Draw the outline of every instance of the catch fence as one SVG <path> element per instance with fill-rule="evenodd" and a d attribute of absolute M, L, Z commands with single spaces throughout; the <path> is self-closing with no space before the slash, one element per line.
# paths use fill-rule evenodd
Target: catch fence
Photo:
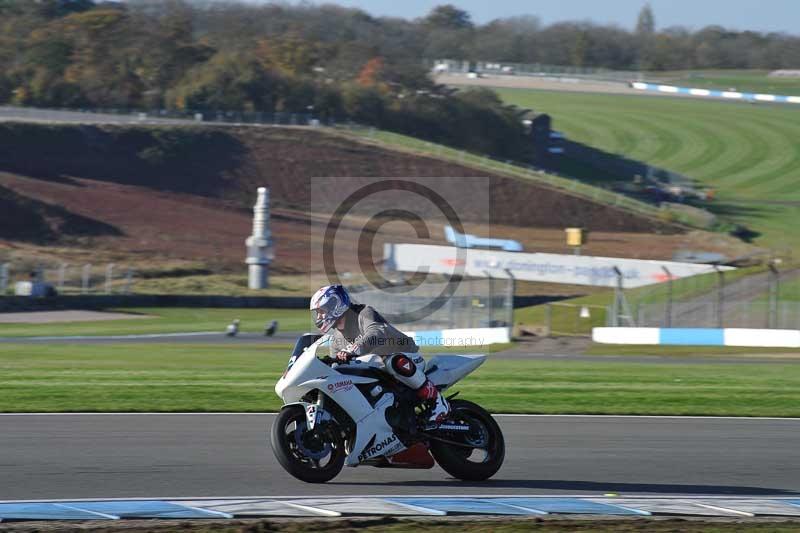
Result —
<path fill-rule="evenodd" d="M 137 275 L 134 269 L 128 266 L 109 263 L 95 265 L 89 263 L 73 265 L 68 263 L 42 264 L 31 266 L 2 263 L 0 267 L 0 295 L 41 296 L 52 296 L 58 294 L 132 294 Z"/>
<path fill-rule="evenodd" d="M 800 269 L 794 268 L 779 269 L 773 262 L 767 270 L 746 275 L 741 272 L 724 272 L 665 282 L 646 291 L 640 291 L 630 296 L 632 313 L 637 326 L 648 327 L 742 328 L 800 329 L 800 299 L 795 287 L 800 281 Z"/>
<path fill-rule="evenodd" d="M 423 330 L 502 327 L 511 327 L 513 320 L 513 280 L 499 279 L 462 279 L 448 282 L 423 283 L 415 287 L 409 286 L 400 286 L 377 289 L 350 287 L 353 301 L 375 307 L 389 321 L 410 330 Z"/>
<path fill-rule="evenodd" d="M 800 330 L 800 269 L 790 267 L 781 272 L 773 266 L 767 270 L 758 272 L 738 271 L 725 271 L 668 281 L 636 289 L 619 288 L 608 298 L 614 301 L 611 305 L 562 303 L 547 303 L 537 322 L 543 326 L 545 334 L 557 336 L 591 336 L 593 327 L 616 326 L 664 328 L 736 328 Z"/>

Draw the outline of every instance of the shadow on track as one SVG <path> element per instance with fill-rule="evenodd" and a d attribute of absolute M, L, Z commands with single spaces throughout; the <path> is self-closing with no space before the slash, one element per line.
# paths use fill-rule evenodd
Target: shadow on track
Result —
<path fill-rule="evenodd" d="M 439 481 L 413 481 L 374 483 L 344 482 L 329 482 L 328 485 L 336 485 L 416 487 L 422 489 L 434 487 L 457 489 L 461 487 L 494 489 L 511 488 L 561 491 L 603 493 L 638 494 L 642 493 L 659 494 L 729 495 L 752 496 L 800 495 L 800 491 L 746 486 L 659 484 L 582 481 L 576 480 L 493 480 L 477 483 L 464 482 L 452 479 Z"/>

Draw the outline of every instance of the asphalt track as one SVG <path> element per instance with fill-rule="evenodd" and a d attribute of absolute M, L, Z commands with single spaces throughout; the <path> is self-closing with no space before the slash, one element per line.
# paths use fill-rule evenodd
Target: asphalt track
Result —
<path fill-rule="evenodd" d="M 308 485 L 288 476 L 274 460 L 266 435 L 274 415 L 262 414 L 117 414 L 71 415 L 0 415 L 0 500 L 77 498 L 346 495 L 539 494 L 601 495 L 611 492 L 623 495 L 800 495 L 800 419 L 544 416 L 499 416 L 507 441 L 507 462 L 494 479 L 483 483 L 466 483 L 451 479 L 438 466 L 432 470 L 391 470 L 362 467 L 344 470 L 336 480 L 324 485 Z"/>

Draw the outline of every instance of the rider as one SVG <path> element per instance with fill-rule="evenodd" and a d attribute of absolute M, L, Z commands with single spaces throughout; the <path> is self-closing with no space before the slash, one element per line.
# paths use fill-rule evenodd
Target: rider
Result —
<path fill-rule="evenodd" d="M 329 285 L 319 289 L 311 299 L 310 306 L 315 324 L 324 334 L 332 329 L 331 354 L 341 363 L 346 363 L 355 357 L 370 354 L 381 356 L 386 370 L 396 379 L 417 392 L 418 398 L 423 401 L 429 401 L 433 406 L 429 422 L 439 424 L 446 416 L 450 410 L 448 402 L 424 373 L 424 361 L 418 353 L 419 349 L 413 339 L 407 336 L 390 324 L 372 307 L 352 303 L 346 290 L 340 285 Z"/>

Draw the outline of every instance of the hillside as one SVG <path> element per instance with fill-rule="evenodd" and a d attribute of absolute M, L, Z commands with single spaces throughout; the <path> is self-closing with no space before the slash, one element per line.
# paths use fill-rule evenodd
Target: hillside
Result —
<path fill-rule="evenodd" d="M 763 247 L 800 249 L 800 233 L 786 231 L 795 221 L 800 205 L 800 109 L 790 106 L 736 103 L 685 98 L 570 93 L 519 89 L 497 89 L 506 102 L 548 113 L 553 117 L 553 129 L 563 132 L 571 139 L 608 152 L 682 173 L 715 190 L 715 200 L 709 207 L 723 217 L 756 231 L 754 242 Z"/>
<path fill-rule="evenodd" d="M 269 186 L 274 207 L 272 224 L 278 245 L 276 273 L 296 274 L 308 271 L 309 228 L 319 220 L 308 215 L 311 176 L 364 176 L 364 183 L 375 177 L 487 175 L 465 165 L 385 149 L 313 128 L 259 128 L 46 126 L 25 124 L 0 124 L 0 190 L 4 209 L 0 210 L 0 238 L 15 248 L 42 251 L 44 246 L 80 261 L 90 249 L 93 255 L 119 261 L 192 261 L 240 271 L 244 254 L 244 239 L 250 232 L 252 203 L 257 186 Z M 586 253 L 668 259 L 677 248 L 700 248 L 729 252 L 730 243 L 720 236 L 688 232 L 665 223 L 523 181 L 496 174 L 491 176 L 492 234 L 518 238 L 528 250 L 564 252 L 563 227 L 581 225 L 593 231 Z M 489 233 L 487 212 L 460 213 L 471 231 Z M 387 238 L 412 239 L 408 231 L 389 228 Z M 357 214 L 345 231 L 358 232 Z M 456 180 L 452 194 L 471 195 L 471 191 L 458 190 Z M 435 234 L 442 227 L 434 222 Z"/>

